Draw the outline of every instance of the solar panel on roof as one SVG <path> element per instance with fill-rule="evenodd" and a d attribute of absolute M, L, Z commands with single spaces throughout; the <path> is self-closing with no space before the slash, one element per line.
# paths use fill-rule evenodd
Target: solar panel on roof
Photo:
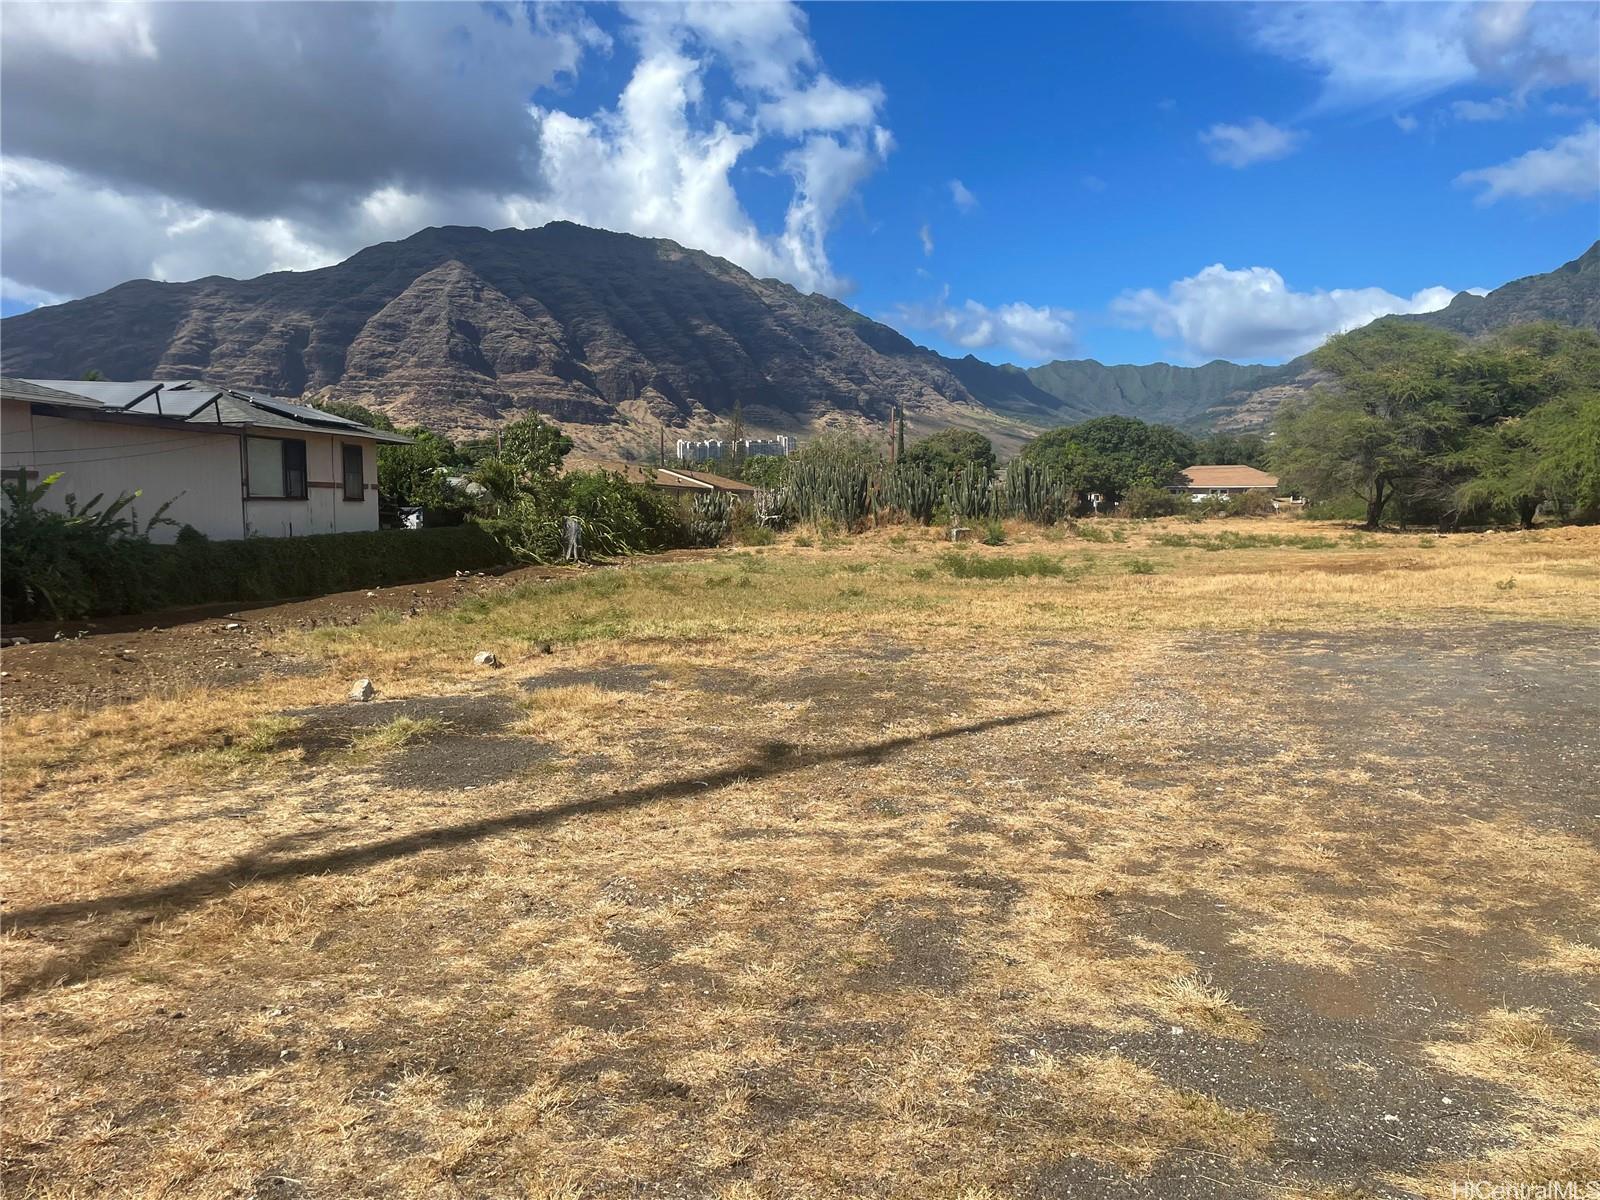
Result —
<path fill-rule="evenodd" d="M 50 380 L 34 379 L 26 382 L 78 396 L 111 408 L 126 408 L 161 386 L 160 381 L 153 380 L 135 381 L 110 381 Z"/>
<path fill-rule="evenodd" d="M 282 416 L 318 424 L 326 424 L 355 429 L 365 428 L 357 422 L 316 409 L 296 404 L 273 397 L 268 397 L 253 393 L 237 393 L 243 396 L 252 404 Z"/>
<path fill-rule="evenodd" d="M 176 390 L 164 388 L 154 395 L 149 396 L 128 407 L 124 411 L 148 415 L 158 415 L 183 419 L 188 419 L 211 404 L 218 394 L 217 390 L 199 389 L 182 389 Z"/>

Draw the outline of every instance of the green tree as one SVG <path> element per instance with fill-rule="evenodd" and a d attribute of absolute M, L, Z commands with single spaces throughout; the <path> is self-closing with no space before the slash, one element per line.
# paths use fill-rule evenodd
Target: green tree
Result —
<path fill-rule="evenodd" d="M 996 455 L 992 444 L 987 438 L 971 430 L 949 428 L 917 441 L 901 454 L 901 461 L 913 468 L 923 470 L 939 478 L 973 469 L 980 471 L 985 477 L 992 476 L 996 465 Z"/>
<path fill-rule="evenodd" d="M 511 422 L 501 430 L 499 458 L 512 468 L 524 485 L 554 476 L 573 444 L 569 437 L 537 416 L 529 414 Z"/>
<path fill-rule="evenodd" d="M 1099 492 L 1113 504 L 1135 487 L 1165 488 L 1180 469 L 1196 462 L 1196 445 L 1186 434 L 1167 426 L 1150 425 L 1129 416 L 1107 416 L 1051 431 L 1031 440 L 1023 450 L 1024 459 L 1052 468 L 1082 492 Z"/>
<path fill-rule="evenodd" d="M 1256 433 L 1229 433 L 1217 432 L 1199 439 L 1196 444 L 1196 456 L 1190 465 L 1245 465 L 1260 468 L 1268 463 L 1268 447 L 1266 439 Z"/>
<path fill-rule="evenodd" d="M 422 507 L 433 511 L 461 515 L 470 506 L 467 498 L 449 485 L 448 478 L 454 474 L 466 474 L 452 441 L 423 427 L 413 427 L 401 432 L 412 439 L 411 445 L 383 445 L 378 448 L 377 465 L 380 498 L 385 504 L 400 507 Z"/>
<path fill-rule="evenodd" d="M 312 407 L 329 414 L 373 428 L 388 431 L 394 431 L 395 427 L 391 419 L 384 414 L 352 402 L 333 399 L 325 399 L 314 403 Z"/>
<path fill-rule="evenodd" d="M 746 482 L 765 489 L 775 489 L 781 487 L 786 476 L 788 461 L 784 456 L 764 455 L 755 455 L 748 458 L 741 464 L 739 478 Z"/>
<path fill-rule="evenodd" d="M 1278 417 L 1272 459 L 1280 477 L 1315 500 L 1357 495 L 1365 504 L 1367 529 L 1376 529 L 1396 498 L 1440 503 L 1456 490 L 1445 466 L 1467 428 L 1467 412 L 1450 377 L 1461 343 L 1454 335 L 1410 323 L 1382 322 L 1333 338 L 1314 354 L 1317 365 L 1334 376 L 1332 386 L 1317 389 L 1307 401 L 1288 405 Z"/>

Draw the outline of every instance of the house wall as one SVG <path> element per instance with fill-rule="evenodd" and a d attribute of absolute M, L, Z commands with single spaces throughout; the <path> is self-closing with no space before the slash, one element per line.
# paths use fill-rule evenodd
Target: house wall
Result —
<path fill-rule="evenodd" d="M 249 534 L 263 536 L 292 536 L 370 530 L 379 528 L 375 445 L 369 441 L 360 441 L 340 436 L 284 430 L 282 434 L 258 428 L 250 436 L 295 438 L 306 441 L 307 495 L 305 499 L 247 499 L 243 505 Z M 351 501 L 344 499 L 340 446 L 359 443 L 363 454 L 363 500 Z"/>
<path fill-rule="evenodd" d="M 42 504 L 56 511 L 65 511 L 65 497 L 73 493 L 81 503 L 101 493 L 107 501 L 138 491 L 142 493 L 129 509 L 143 524 L 166 500 L 174 500 L 165 515 L 178 524 L 157 526 L 149 535 L 156 542 L 171 542 L 184 523 L 217 540 L 243 537 L 244 522 L 239 483 L 240 440 L 237 433 L 48 416 L 33 412 L 30 404 L 9 400 L 0 402 L 0 470 L 27 469 L 31 484 L 59 471 L 63 477 L 47 492 Z"/>
<path fill-rule="evenodd" d="M 59 471 L 63 478 L 45 495 L 45 506 L 63 512 L 68 493 L 84 501 L 101 492 L 109 499 L 136 491 L 143 493 L 130 508 L 143 523 L 165 500 L 176 498 L 165 515 L 178 524 L 158 526 L 149 536 L 156 542 L 172 542 L 184 523 L 218 541 L 253 536 L 292 536 L 377 529 L 379 525 L 375 443 L 328 434 L 286 431 L 281 435 L 306 441 L 307 495 L 305 499 L 247 499 L 244 446 L 237 430 L 215 432 L 196 427 L 146 426 L 123 422 L 44 416 L 22 401 L 0 401 L 0 470 L 27 469 L 32 483 Z M 359 502 L 344 499 L 340 446 L 346 443 L 362 446 L 364 489 Z M 279 436 L 262 430 L 250 436 Z"/>

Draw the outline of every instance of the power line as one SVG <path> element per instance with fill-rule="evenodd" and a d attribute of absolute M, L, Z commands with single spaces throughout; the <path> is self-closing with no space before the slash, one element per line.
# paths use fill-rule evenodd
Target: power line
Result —
<path fill-rule="evenodd" d="M 184 452 L 185 447 L 175 447 L 170 449 L 142 451 L 117 455 L 108 455 L 77 459 L 64 459 L 53 456 L 69 452 L 44 450 L 18 453 L 30 453 L 36 457 L 45 456 L 47 465 L 54 464 L 64 466 L 85 465 Z M 24 466 L 30 469 L 38 469 L 38 464 L 13 463 L 8 465 L 3 469 L 14 470 Z"/>

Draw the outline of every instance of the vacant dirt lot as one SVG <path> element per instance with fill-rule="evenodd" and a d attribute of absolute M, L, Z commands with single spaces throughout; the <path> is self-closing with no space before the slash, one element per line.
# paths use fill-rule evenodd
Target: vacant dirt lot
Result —
<path fill-rule="evenodd" d="M 1600 530 L 1382 540 L 1276 520 L 1242 525 L 1119 527 L 1114 536 L 1026 533 L 956 559 L 922 531 L 793 540 L 772 548 L 510 586 L 448 608 L 260 636 L 291 669 L 203 689 L 13 714 L 6 729 L 5 1194 L 44 1197 L 681 1197 L 1450 1196 L 1452 1181 L 1600 1180 Z M 379 687 L 372 704 L 342 699 L 361 675 Z M 502 669 L 472 668 L 476 649 L 496 650 Z"/>

